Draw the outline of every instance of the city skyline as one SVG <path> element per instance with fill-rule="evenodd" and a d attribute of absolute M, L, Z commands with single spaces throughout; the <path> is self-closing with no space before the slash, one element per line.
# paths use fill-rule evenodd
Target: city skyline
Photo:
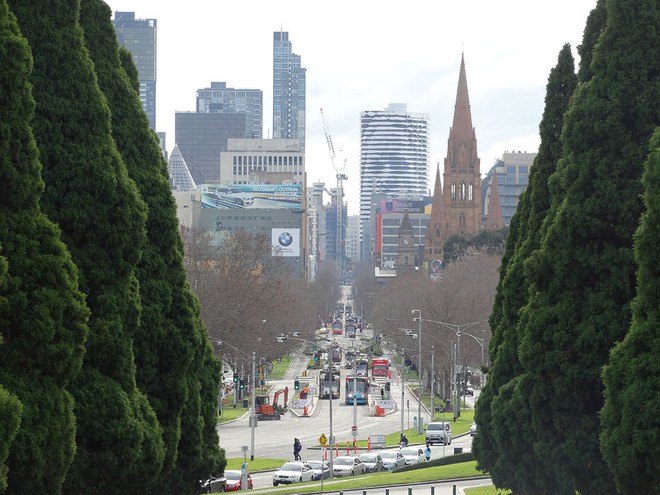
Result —
<path fill-rule="evenodd" d="M 320 108 L 324 111 L 339 162 L 347 164 L 346 198 L 350 215 L 359 212 L 360 112 L 385 108 L 390 102 L 406 103 L 410 112 L 430 113 L 430 165 L 428 190 L 433 190 L 435 163 L 444 161 L 461 58 L 464 54 L 483 177 L 504 151 L 538 151 L 538 127 L 543 109 L 547 78 L 564 43 L 570 43 L 577 61 L 576 47 L 580 44 L 586 19 L 596 0 L 583 0 L 536 4 L 516 0 L 465 6 L 458 2 L 435 7 L 438 14 L 428 15 L 428 4 L 415 0 L 404 10 L 384 5 L 336 3 L 324 10 L 299 0 L 277 5 L 257 0 L 248 12 L 239 4 L 192 0 L 187 8 L 153 0 L 108 0 L 111 11 L 135 11 L 136 17 L 158 19 L 158 72 L 157 130 L 167 132 L 167 151 L 174 149 L 174 112 L 195 110 L 195 91 L 213 81 L 226 81 L 228 86 L 256 88 L 264 91 L 264 137 L 272 137 L 272 68 L 273 32 L 287 31 L 295 52 L 301 56 L 307 72 L 306 156 L 307 184 L 321 180 L 331 188 L 336 180 L 323 130 Z"/>

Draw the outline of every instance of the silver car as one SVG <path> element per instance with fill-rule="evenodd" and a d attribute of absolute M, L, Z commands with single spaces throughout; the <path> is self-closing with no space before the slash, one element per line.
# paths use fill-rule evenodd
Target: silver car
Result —
<path fill-rule="evenodd" d="M 383 460 L 383 467 L 385 470 L 392 471 L 406 465 L 405 459 L 399 450 L 383 450 L 378 452 Z"/>
<path fill-rule="evenodd" d="M 340 456 L 333 459 L 333 472 L 334 476 L 348 476 L 361 475 L 365 473 L 365 464 L 356 456 Z"/>
<path fill-rule="evenodd" d="M 400 452 L 403 456 L 407 465 L 420 463 L 426 461 L 426 459 L 423 451 L 424 450 L 418 447 L 411 446 L 407 447 L 400 448 Z"/>
<path fill-rule="evenodd" d="M 365 472 L 368 473 L 375 472 L 379 472 L 383 471 L 383 461 L 379 453 L 372 452 L 361 453 L 358 457 L 364 463 L 365 467 Z"/>
<path fill-rule="evenodd" d="M 273 486 L 278 486 L 278 484 L 290 484 L 300 482 L 312 481 L 314 474 L 312 469 L 306 462 L 298 461 L 286 462 L 279 470 L 277 470 L 273 475 Z"/>

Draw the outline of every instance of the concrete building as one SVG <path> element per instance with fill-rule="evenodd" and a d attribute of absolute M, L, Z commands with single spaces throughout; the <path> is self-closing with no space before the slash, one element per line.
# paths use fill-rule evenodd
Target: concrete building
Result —
<path fill-rule="evenodd" d="M 263 126 L 263 91 L 256 89 L 241 89 L 228 88 L 225 82 L 211 82 L 210 87 L 198 89 L 196 97 L 196 112 L 201 113 L 238 113 L 246 115 L 245 124 L 245 138 L 262 138 Z"/>
<path fill-rule="evenodd" d="M 499 200 L 502 222 L 504 226 L 510 225 L 511 219 L 516 211 L 520 196 L 528 185 L 530 171 L 537 153 L 532 153 L 516 151 L 508 152 L 502 154 L 502 160 L 497 160 L 484 179 L 482 185 L 483 194 L 482 201 L 484 217 L 488 216 L 491 202 L 491 195 L 493 179 L 497 175 Z"/>
<path fill-rule="evenodd" d="M 156 131 L 156 92 L 157 70 L 157 19 L 135 19 L 135 12 L 126 12 L 116 11 L 112 20 L 119 43 L 131 53 L 137 68 L 140 85 L 140 98 L 144 110 L 148 118 L 151 129 Z"/>
<path fill-rule="evenodd" d="M 346 234 L 346 256 L 350 261 L 351 265 L 354 266 L 361 261 L 360 236 L 360 226 L 361 224 L 359 215 L 353 215 L 347 217 Z"/>

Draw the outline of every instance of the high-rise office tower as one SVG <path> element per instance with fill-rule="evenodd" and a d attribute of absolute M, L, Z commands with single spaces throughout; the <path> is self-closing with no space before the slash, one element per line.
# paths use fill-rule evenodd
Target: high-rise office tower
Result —
<path fill-rule="evenodd" d="M 246 115 L 245 123 L 246 127 L 245 132 L 245 138 L 261 139 L 262 135 L 263 111 L 263 94 L 262 90 L 254 89 L 241 89 L 227 88 L 226 82 L 211 82 L 210 87 L 198 89 L 196 99 L 196 111 L 199 113 L 241 113 Z"/>
<path fill-rule="evenodd" d="M 113 22 L 119 43 L 130 51 L 137 68 L 140 85 L 140 99 L 148 118 L 151 129 L 155 130 L 156 122 L 156 87 L 157 65 L 157 19 L 135 19 L 135 13 L 116 11 Z"/>
<path fill-rule="evenodd" d="M 427 194 L 429 160 L 430 118 L 429 114 L 408 112 L 406 104 L 391 104 L 384 110 L 365 111 L 361 113 L 360 192 L 360 213 L 363 229 L 363 242 L 372 236 L 364 230 L 369 228 L 369 221 L 372 203 L 372 194 L 383 194 L 390 198 L 420 198 Z"/>
<path fill-rule="evenodd" d="M 306 69 L 301 67 L 301 56 L 292 52 L 292 45 L 286 32 L 274 32 L 273 77 L 273 138 L 286 139 L 294 138 L 299 140 L 301 152 L 305 150 L 306 102 Z"/>

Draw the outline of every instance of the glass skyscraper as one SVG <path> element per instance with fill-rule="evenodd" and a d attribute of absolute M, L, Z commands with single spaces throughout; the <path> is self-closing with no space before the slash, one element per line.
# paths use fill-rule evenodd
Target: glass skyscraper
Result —
<path fill-rule="evenodd" d="M 292 45 L 286 32 L 274 32 L 273 75 L 273 139 L 298 139 L 300 146 L 300 151 L 304 151 L 305 147 L 306 77 L 306 69 L 301 67 L 301 56 L 292 52 Z"/>
<path fill-rule="evenodd" d="M 421 198 L 428 193 L 428 181 L 430 126 L 430 115 L 425 113 L 416 113 L 408 112 L 406 104 L 391 104 L 384 110 L 361 112 L 360 195 L 360 215 L 363 226 L 368 221 L 371 211 L 372 194 L 382 194 L 390 198 Z"/>
<path fill-rule="evenodd" d="M 119 43 L 131 53 L 137 68 L 140 85 L 140 99 L 148 118 L 151 129 L 155 131 L 156 121 L 156 85 L 157 63 L 157 19 L 135 19 L 135 13 L 116 11 L 113 22 Z"/>

